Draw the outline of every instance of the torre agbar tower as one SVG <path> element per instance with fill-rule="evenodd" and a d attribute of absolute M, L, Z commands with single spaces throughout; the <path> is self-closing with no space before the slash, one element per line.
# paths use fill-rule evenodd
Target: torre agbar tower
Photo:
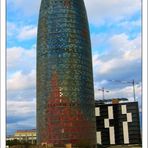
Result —
<path fill-rule="evenodd" d="M 92 63 L 92 59 L 90 39 L 87 17 L 85 7 L 83 0 L 42 0 L 40 10 L 38 27 L 37 50 L 37 138 L 38 144 L 44 143 L 58 145 L 64 145 L 70 143 L 75 146 L 84 144 L 92 147 L 96 147 L 96 131 L 95 112 L 94 91 L 93 84 Z"/>

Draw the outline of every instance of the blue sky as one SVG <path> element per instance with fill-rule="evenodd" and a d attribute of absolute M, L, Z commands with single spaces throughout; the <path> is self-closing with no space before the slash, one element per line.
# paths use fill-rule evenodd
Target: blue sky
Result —
<path fill-rule="evenodd" d="M 130 85 L 114 83 L 107 80 L 122 80 L 129 81 L 134 80 L 139 83 L 135 85 L 136 91 L 136 98 L 139 102 L 140 109 L 141 111 L 141 1 L 139 0 L 84 0 L 86 6 L 90 29 L 93 58 L 93 71 L 94 75 L 95 97 L 97 99 L 102 99 L 102 94 L 96 89 L 104 87 L 111 91 L 105 95 L 105 98 L 126 97 L 133 102 L 133 93 L 132 86 Z M 18 129 L 30 129 L 35 128 L 36 120 L 36 45 L 37 28 L 39 8 L 41 0 L 7 0 L 7 134 L 13 134 Z"/>

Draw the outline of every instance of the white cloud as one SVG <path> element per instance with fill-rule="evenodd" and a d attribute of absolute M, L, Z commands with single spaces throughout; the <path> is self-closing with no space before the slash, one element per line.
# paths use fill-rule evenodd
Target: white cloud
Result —
<path fill-rule="evenodd" d="M 12 47 L 7 49 L 7 67 L 10 71 L 11 69 L 16 70 L 20 69 L 22 70 L 27 69 L 29 70 L 34 68 L 35 67 L 36 57 L 36 47 L 34 44 L 31 49 L 26 49 L 22 47 Z"/>
<path fill-rule="evenodd" d="M 121 20 L 128 17 L 132 16 L 136 11 L 140 10 L 141 0 L 90 0 L 83 0 L 85 1 L 87 10 L 90 23 L 97 25 L 101 23 L 104 23 L 104 21 L 108 21 L 106 22 L 110 23 L 110 21 L 116 21 Z"/>
<path fill-rule="evenodd" d="M 7 87 L 8 91 L 12 91 L 17 90 L 17 91 L 25 89 L 30 89 L 35 87 L 36 81 L 36 74 L 35 70 L 32 70 L 30 73 L 26 74 L 24 74 L 20 71 L 17 72 L 12 75 L 10 79 L 7 80 Z"/>
<path fill-rule="evenodd" d="M 20 29 L 19 34 L 17 36 L 18 39 L 23 40 L 30 39 L 34 37 L 36 37 L 37 33 L 37 27 L 31 26 L 24 26 L 24 27 Z"/>
<path fill-rule="evenodd" d="M 10 115 L 17 116 L 15 115 L 21 116 L 19 115 L 24 116 L 34 113 L 35 113 L 36 107 L 36 99 L 34 99 L 31 101 L 26 100 L 28 101 L 18 101 L 14 100 L 16 101 L 13 100 L 9 101 L 11 100 L 7 101 L 7 114 Z"/>
<path fill-rule="evenodd" d="M 121 27 L 122 27 L 122 28 L 127 30 L 128 31 L 129 31 L 136 27 L 141 27 L 142 22 L 141 21 L 139 18 L 138 20 L 133 21 L 135 20 L 131 21 L 125 21 L 125 20 L 121 22 L 120 22 L 116 25 Z"/>
<path fill-rule="evenodd" d="M 21 41 L 32 39 L 36 37 L 37 35 L 37 26 L 29 25 L 21 24 L 17 23 L 17 24 L 13 22 L 7 22 L 7 36 L 9 37 L 13 37 L 13 39 L 14 41 L 14 38 L 19 39 Z"/>
<path fill-rule="evenodd" d="M 119 35 L 114 35 L 106 40 L 106 42 L 109 46 L 108 47 L 109 49 L 103 54 L 99 55 L 99 53 L 95 54 L 93 57 L 93 61 L 95 73 L 99 75 L 108 74 L 109 74 L 115 71 L 115 70 L 118 71 L 125 69 L 130 65 L 134 63 L 136 67 L 137 61 L 140 65 L 141 57 L 141 39 L 140 35 L 136 38 L 132 40 L 129 40 L 127 35 L 123 34 L 117 34 Z"/>

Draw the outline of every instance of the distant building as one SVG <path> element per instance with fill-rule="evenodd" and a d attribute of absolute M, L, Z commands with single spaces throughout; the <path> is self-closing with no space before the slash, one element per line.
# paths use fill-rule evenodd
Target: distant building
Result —
<path fill-rule="evenodd" d="M 141 140 L 140 127 L 139 115 L 138 102 L 134 102 L 118 103 L 118 101 L 113 100 L 112 103 L 108 104 L 99 104 L 99 102 L 97 100 L 95 110 L 96 118 L 97 134 L 96 132 L 97 138 L 97 144 L 106 145 L 114 145 L 133 144 L 141 144 Z"/>
<path fill-rule="evenodd" d="M 32 143 L 32 144 L 36 143 L 36 130 L 34 129 L 30 130 L 17 130 L 13 136 L 8 136 L 6 140 L 16 140 L 14 139 L 21 141 L 21 142 L 25 142 Z"/>
<path fill-rule="evenodd" d="M 15 139 L 13 135 L 10 135 L 6 137 L 7 142 L 9 140 L 10 141 Z"/>

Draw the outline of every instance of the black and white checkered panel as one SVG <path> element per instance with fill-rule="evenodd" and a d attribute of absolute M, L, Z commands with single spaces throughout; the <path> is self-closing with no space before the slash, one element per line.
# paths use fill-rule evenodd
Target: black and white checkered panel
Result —
<path fill-rule="evenodd" d="M 102 107 L 96 107 L 96 121 L 98 124 L 96 125 L 97 129 L 97 143 L 100 144 L 110 145 L 111 144 L 115 144 L 115 135 L 114 120 L 113 110 L 113 106 L 107 107 L 109 106 L 103 106 L 105 107 L 100 106 Z"/>
<path fill-rule="evenodd" d="M 137 144 L 141 143 L 140 129 L 139 122 L 139 118 L 138 105 L 136 102 L 133 102 L 129 103 L 116 104 L 104 105 L 100 105 L 96 107 L 96 115 L 97 131 L 96 136 L 97 134 L 97 143 L 100 144 L 106 145 L 123 144 Z"/>

